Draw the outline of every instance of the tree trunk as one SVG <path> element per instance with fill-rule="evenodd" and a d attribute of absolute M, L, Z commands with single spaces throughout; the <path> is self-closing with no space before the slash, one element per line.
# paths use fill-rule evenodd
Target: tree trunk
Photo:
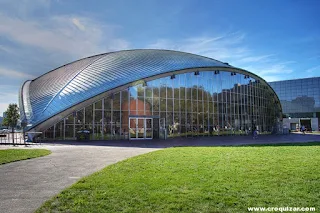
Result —
<path fill-rule="evenodd" d="M 12 140 L 14 146 L 14 127 L 12 127 Z"/>

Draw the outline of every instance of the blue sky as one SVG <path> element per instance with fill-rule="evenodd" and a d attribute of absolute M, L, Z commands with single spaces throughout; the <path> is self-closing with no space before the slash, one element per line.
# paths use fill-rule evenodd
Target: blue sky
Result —
<path fill-rule="evenodd" d="M 18 103 L 18 91 L 21 85 L 25 80 L 32 79 L 57 67 L 77 59 L 104 52 L 127 49 L 147 48 L 173 49 L 207 56 L 253 72 L 269 81 L 320 76 L 320 1 L 316 0 L 222 0 L 194 0 L 103 0 L 99 1 L 79 0 L 0 0 L 0 114 L 6 109 L 9 103 Z"/>

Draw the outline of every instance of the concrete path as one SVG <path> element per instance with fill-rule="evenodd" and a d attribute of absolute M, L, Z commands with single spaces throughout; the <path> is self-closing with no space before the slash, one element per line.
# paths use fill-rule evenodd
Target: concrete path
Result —
<path fill-rule="evenodd" d="M 22 213 L 34 212 L 44 202 L 65 188 L 76 182 L 81 177 L 86 176 L 109 165 L 133 156 L 172 146 L 210 146 L 233 145 L 276 143 L 284 143 L 301 142 L 320 141 L 320 135 L 303 135 L 291 134 L 289 135 L 277 135 L 259 136 L 259 138 L 254 140 L 251 136 L 225 136 L 190 138 L 177 138 L 165 140 L 131 141 L 100 141 L 78 142 L 70 141 L 43 143 L 40 145 L 29 146 L 28 148 L 42 148 L 51 150 L 53 154 L 43 157 L 0 165 L 0 212 L 13 213 L 24 212 Z M 0 146 L 0 149 L 14 148 L 11 146 Z M 17 148 L 23 148 L 23 146 Z"/>
<path fill-rule="evenodd" d="M 34 212 L 43 203 L 59 192 L 77 181 L 81 177 L 86 176 L 105 167 L 106 166 L 136 155 L 138 155 L 156 150 L 157 149 L 147 148 L 94 146 L 79 146 L 63 145 L 58 146 L 42 145 L 35 148 L 43 148 L 52 150 L 52 154 L 43 157 L 0 165 L 0 212 L 7 213 L 23 213 Z M 2 146 L 0 149 L 9 148 Z"/>

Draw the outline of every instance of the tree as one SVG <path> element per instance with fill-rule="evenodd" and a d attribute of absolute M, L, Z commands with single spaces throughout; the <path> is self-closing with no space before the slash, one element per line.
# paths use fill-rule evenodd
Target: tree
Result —
<path fill-rule="evenodd" d="M 10 127 L 11 127 L 12 131 L 12 141 L 14 145 L 14 129 L 17 125 L 19 117 L 19 109 L 17 105 L 18 104 L 9 104 L 9 105 L 5 113 L 6 113 L 6 116 L 3 121 L 3 125 Z"/>
<path fill-rule="evenodd" d="M 4 117 L 2 121 L 2 126 L 7 128 L 7 130 L 9 126 L 8 121 L 6 117 Z"/>

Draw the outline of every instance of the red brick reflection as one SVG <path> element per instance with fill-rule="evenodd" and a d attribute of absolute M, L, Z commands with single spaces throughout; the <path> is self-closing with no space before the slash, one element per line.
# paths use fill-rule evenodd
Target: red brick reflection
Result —
<path fill-rule="evenodd" d="M 125 128 L 123 129 L 126 131 L 128 131 L 128 127 L 129 115 L 128 109 L 130 106 L 130 115 L 151 116 L 151 107 L 150 103 L 146 102 L 143 101 L 139 99 L 134 99 L 136 100 L 130 100 L 129 102 L 127 101 L 122 103 L 121 110 L 122 108 L 122 123 Z M 138 128 L 143 128 L 143 120 L 139 120 L 138 124 Z M 134 128 L 136 127 L 136 123 L 135 120 L 133 120 L 130 125 L 131 125 L 130 128 Z M 145 108 L 144 110 L 144 106 L 145 104 Z"/>

